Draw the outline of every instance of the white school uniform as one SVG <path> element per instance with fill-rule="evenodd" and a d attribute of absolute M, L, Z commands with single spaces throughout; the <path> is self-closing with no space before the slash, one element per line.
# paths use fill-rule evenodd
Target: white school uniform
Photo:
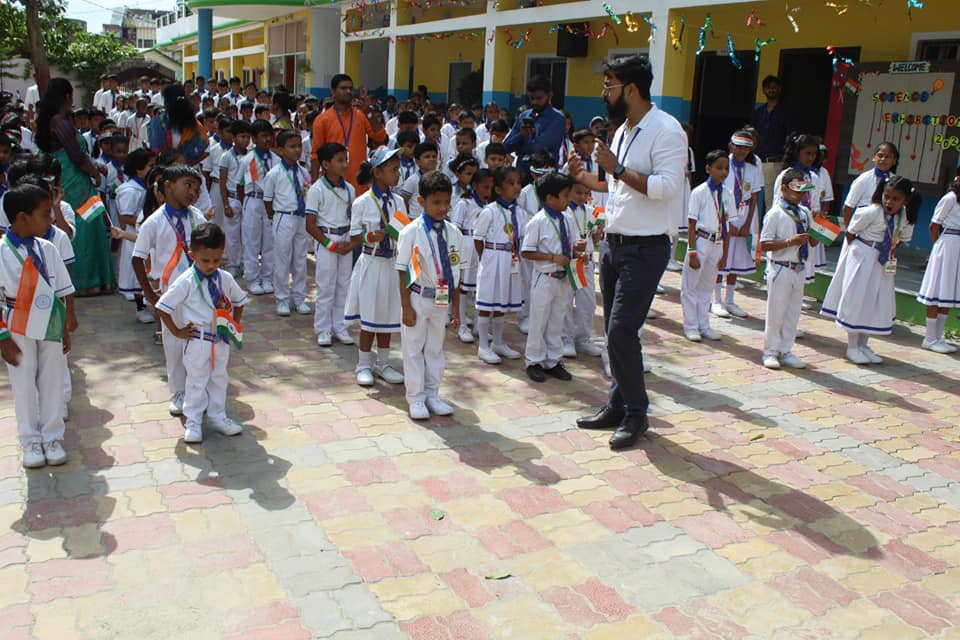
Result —
<path fill-rule="evenodd" d="M 593 241 L 591 224 L 593 220 L 593 207 L 586 205 L 578 206 L 571 202 L 567 212 L 573 220 L 575 225 L 575 238 L 586 240 L 585 260 L 585 271 L 588 275 L 587 285 L 573 292 L 573 304 L 566 314 L 564 321 L 563 342 L 578 345 L 590 342 L 593 335 L 593 322 L 596 309 L 596 291 L 593 258 L 595 248 Z"/>
<path fill-rule="evenodd" d="M 25 447 L 34 442 L 48 443 L 57 440 L 62 440 L 64 435 L 63 406 L 66 361 L 61 342 L 37 340 L 11 332 L 10 337 L 21 351 L 19 366 L 6 365 L 14 397 L 14 407 L 20 444 Z M 8 326 L 16 312 L 11 310 L 17 296 L 22 270 L 21 258 L 25 260 L 28 254 L 25 247 L 12 248 L 11 243 L 5 240 L 0 245 L 0 293 L 4 298 L 3 317 Z M 52 243 L 41 238 L 34 238 L 35 251 L 42 257 L 51 286 L 57 296 L 63 298 L 74 293 L 74 287 L 60 254 Z"/>
<path fill-rule="evenodd" d="M 801 265 L 799 245 L 767 252 L 767 267 L 766 272 L 767 290 L 766 313 L 764 333 L 764 356 L 777 357 L 791 352 L 795 342 L 802 305 L 803 291 L 805 284 L 805 261 Z M 759 242 L 786 240 L 799 233 L 797 222 L 780 203 L 779 197 L 777 203 L 766 213 Z M 804 232 L 808 231 L 812 218 L 808 209 L 800 206 L 801 220 Z"/>
<path fill-rule="evenodd" d="M 723 186 L 734 195 L 736 208 L 729 211 L 729 223 L 739 228 L 745 224 L 748 216 L 752 194 L 759 194 L 763 187 L 763 178 L 760 166 L 745 161 L 740 169 L 734 166 L 733 154 L 729 154 L 730 170 Z M 754 252 L 749 242 L 750 238 L 737 236 L 728 238 L 727 260 L 719 272 L 725 274 L 745 275 L 755 273 L 756 267 Z M 759 198 L 750 224 L 754 242 L 756 242 L 756 232 L 759 215 Z M 738 185 L 741 193 L 741 201 L 736 203 L 736 192 Z"/>
<path fill-rule="evenodd" d="M 332 250 L 332 243 L 328 249 L 315 241 L 315 264 L 316 300 L 314 318 L 315 333 L 339 331 L 345 329 L 344 312 L 353 264 L 353 253 L 341 255 Z M 325 176 L 318 179 L 308 191 L 306 201 L 307 214 L 316 216 L 315 223 L 329 240 L 339 245 L 350 242 L 351 208 L 356 195 L 352 185 L 344 180 L 338 185 L 333 185 Z"/>
<path fill-rule="evenodd" d="M 419 168 L 415 161 L 412 158 L 408 164 L 401 154 L 397 154 L 401 161 L 400 180 L 400 185 L 404 185 L 409 178 L 413 176 L 419 176 L 420 172 Z"/>
<path fill-rule="evenodd" d="M 564 320 L 572 304 L 573 292 L 565 269 L 550 261 L 538 260 L 529 260 L 532 267 L 532 277 L 529 325 L 525 350 L 525 361 L 527 366 L 538 364 L 548 370 L 559 363 L 563 355 L 563 343 L 562 339 Z M 571 215 L 566 211 L 559 212 L 561 217 L 555 220 L 544 210 L 539 210 L 527 224 L 521 248 L 521 252 L 542 252 L 556 254 L 566 253 L 572 257 L 577 227 Z M 561 218 L 566 229 L 567 247 L 563 246 L 560 229 Z"/>
<path fill-rule="evenodd" d="M 507 313 L 518 311 L 522 306 L 524 300 L 520 283 L 520 226 L 524 221 L 524 214 L 515 203 L 508 208 L 496 201 L 489 204 L 478 214 L 474 229 L 474 243 L 483 242 L 483 252 L 479 259 L 476 295 L 476 307 L 478 311 Z M 513 230 L 513 234 L 507 231 L 508 227 Z"/>
<path fill-rule="evenodd" d="M 536 193 L 535 184 L 531 183 L 523 187 L 517 201 L 521 213 L 520 230 L 520 245 L 524 243 L 524 237 L 528 223 L 541 210 L 541 202 Z M 521 292 L 524 302 L 517 315 L 518 322 L 522 323 L 528 320 L 530 313 L 532 278 L 533 280 L 533 266 L 530 261 L 520 256 L 520 274 Z"/>
<path fill-rule="evenodd" d="M 960 207 L 956 194 L 950 191 L 939 200 L 934 211 L 932 222 L 941 225 L 941 232 L 931 251 L 917 299 L 925 305 L 947 308 L 960 307 Z"/>
<path fill-rule="evenodd" d="M 826 168 L 820 167 L 818 171 L 818 176 L 820 191 L 820 202 L 822 215 L 827 216 L 831 205 L 834 199 L 834 192 L 832 183 L 832 179 Z M 808 271 L 807 275 L 809 281 L 810 271 L 820 270 L 827 266 L 826 255 L 826 247 L 821 242 L 810 249 L 812 258 L 807 267 Z"/>
<path fill-rule="evenodd" d="M 263 184 L 266 176 L 273 166 L 280 165 L 281 159 L 270 150 L 262 157 L 254 150 L 246 154 L 242 161 L 244 172 L 243 182 L 245 193 L 242 222 L 244 279 L 251 285 L 255 283 L 272 285 L 274 262 L 273 248 L 274 244 L 272 225 L 266 214 L 263 198 Z"/>
<path fill-rule="evenodd" d="M 183 411 L 188 429 L 192 425 L 201 426 L 205 411 L 210 420 L 222 423 L 226 418 L 226 395 L 228 384 L 227 368 L 230 352 L 229 342 L 217 335 L 214 319 L 215 307 L 206 281 L 200 281 L 195 267 L 191 267 L 180 275 L 158 301 L 157 308 L 171 315 L 175 324 L 180 328 L 192 323 L 194 327 L 193 336 L 183 343 L 183 359 L 186 375 Z M 219 276 L 219 287 L 222 294 L 234 307 L 243 307 L 247 302 L 247 296 L 228 272 L 219 268 L 215 274 Z"/>
<path fill-rule="evenodd" d="M 402 324 L 401 331 L 405 392 L 408 403 L 439 399 L 439 391 L 445 364 L 443 347 L 446 323 L 449 307 L 436 305 L 436 290 L 443 275 L 443 266 L 440 260 L 438 243 L 443 242 L 447 248 L 447 255 L 453 278 L 452 282 L 446 284 L 449 304 L 452 304 L 453 292 L 458 285 L 463 261 L 464 237 L 453 223 L 444 220 L 442 232 L 438 234 L 432 227 L 433 221 L 424 217 L 410 223 L 401 231 L 397 244 L 396 270 L 393 274 L 395 287 L 399 280 L 397 272 L 407 272 L 414 258 L 413 251 L 417 249 L 420 274 L 411 287 L 410 302 L 416 314 L 416 323 L 412 328 Z"/>
<path fill-rule="evenodd" d="M 118 215 L 132 216 L 136 220 L 142 213 L 147 194 L 146 188 L 135 179 L 130 179 L 120 185 L 117 191 L 117 203 Z M 139 283 L 133 270 L 132 264 L 134 241 L 121 239 L 120 261 L 118 277 L 118 288 L 120 293 L 126 296 L 134 296 L 142 293 Z M 135 230 L 135 224 L 128 225 L 124 224 L 120 227 L 125 231 L 131 232 Z"/>
<path fill-rule="evenodd" d="M 811 167 L 806 173 L 809 181 L 813 185 L 814 189 L 804 193 L 804 198 L 802 202 L 802 206 L 810 210 L 812 216 L 820 215 L 822 205 L 821 196 L 823 189 L 819 172 Z M 804 274 L 805 282 L 810 283 L 815 279 L 815 268 L 817 257 L 811 247 L 811 255 L 807 262 Z M 782 186 L 782 179 L 787 170 L 782 170 L 775 179 L 774 188 L 774 194 L 780 194 Z M 824 255 L 824 267 L 825 265 L 825 253 Z"/>
<path fill-rule="evenodd" d="M 133 257 L 145 260 L 151 258 L 151 278 L 158 281 L 161 292 L 165 292 L 178 276 L 189 268 L 192 262 L 178 237 L 171 215 L 172 210 L 165 204 L 144 220 L 140 226 L 138 236 L 133 248 Z M 183 360 L 183 352 L 185 341 L 173 335 L 166 326 L 162 324 L 162 340 L 166 366 L 168 385 L 171 394 L 184 393 L 186 376 Z M 184 222 L 184 237 L 182 241 L 188 246 L 191 233 L 196 226 L 207 221 L 197 208 L 188 207 Z M 183 249 L 177 262 L 173 262 L 178 245 Z M 164 278 L 164 272 L 168 272 L 168 277 Z"/>
<path fill-rule="evenodd" d="M 69 266 L 75 263 L 75 252 L 70 237 L 61 229 L 52 224 L 43 238 L 53 244 L 62 258 L 64 263 L 68 268 L 69 274 Z M 67 407 L 72 397 L 72 383 L 68 363 L 67 354 L 63 354 L 64 365 L 63 370 L 63 401 L 64 407 Z"/>
<path fill-rule="evenodd" d="M 688 242 L 696 248 L 700 269 L 693 269 L 690 265 L 690 255 L 685 256 L 681 277 L 681 299 L 683 314 L 683 326 L 686 333 L 702 332 L 710 329 L 709 313 L 711 298 L 719 269 L 718 264 L 723 254 L 723 233 L 729 222 L 729 212 L 737 210 L 733 192 L 723 184 L 718 194 L 711 193 L 709 180 L 694 188 L 690 197 L 688 219 L 695 222 L 697 232 L 694 238 L 689 238 Z"/>
<path fill-rule="evenodd" d="M 391 191 L 384 213 L 379 199 L 372 188 L 354 200 L 352 208 L 350 236 L 363 236 L 362 252 L 353 270 L 343 316 L 347 323 L 359 322 L 362 330 L 377 333 L 391 333 L 401 330 L 401 308 L 398 277 L 396 273 L 396 243 L 387 236 L 386 250 L 379 243 L 373 244 L 364 241 L 368 232 L 386 228 L 388 223 L 396 218 L 398 213 L 406 215 L 403 200 Z"/>
<path fill-rule="evenodd" d="M 408 204 L 409 217 L 412 219 L 420 217 L 423 212 L 423 208 L 418 201 L 419 192 L 420 170 L 410 176 L 402 183 L 399 189 L 399 194 L 408 199 L 409 205 Z"/>
<path fill-rule="evenodd" d="M 149 125 L 151 117 L 146 114 L 139 116 L 134 114 L 128 118 L 127 127 L 130 131 L 130 137 L 129 150 L 132 151 L 136 149 L 149 147 Z"/>
<path fill-rule="evenodd" d="M 878 175 L 875 167 L 863 172 L 852 182 L 844 201 L 844 207 L 849 207 L 855 210 L 856 208 L 870 205 L 878 184 L 882 178 Z"/>
<path fill-rule="evenodd" d="M 263 185 L 264 202 L 273 202 L 274 264 L 273 281 L 277 303 L 288 303 L 292 293 L 293 303 L 298 306 L 306 300 L 306 274 L 307 236 L 305 224 L 305 203 L 302 211 L 298 207 L 298 200 L 294 185 L 294 175 L 297 176 L 304 200 L 311 183 L 309 173 L 298 164 L 289 167 L 282 161 L 268 171 Z M 292 290 L 290 282 L 292 276 Z"/>
<path fill-rule="evenodd" d="M 101 159 L 96 163 L 106 168 L 106 175 L 102 175 L 102 180 L 98 188 L 103 202 L 106 206 L 111 223 L 115 226 L 119 226 L 119 221 L 117 215 L 117 210 L 116 193 L 119 186 L 124 182 L 125 176 L 123 172 L 122 167 L 118 167 L 111 161 L 104 162 L 101 155 Z"/>
<path fill-rule="evenodd" d="M 238 189 L 242 188 L 246 166 L 243 161 L 246 152 L 235 147 L 221 154 L 219 163 L 218 174 L 227 170 L 226 187 L 228 202 L 233 214 L 231 218 L 224 217 L 223 227 L 226 235 L 226 268 L 232 273 L 238 273 L 241 267 L 243 255 L 242 224 L 242 204 L 239 198 Z"/>
<path fill-rule="evenodd" d="M 885 273 L 885 264 L 889 256 L 884 256 L 881 263 L 878 246 L 888 232 L 888 217 L 879 203 L 856 209 L 846 231 L 857 236 L 842 254 L 822 305 L 821 314 L 833 317 L 838 325 L 851 332 L 879 335 L 887 335 L 891 333 L 896 310 L 895 305 L 894 275 Z M 914 228 L 906 220 L 905 211 L 894 215 L 893 234 L 895 249 L 896 241 L 909 242 Z"/>
<path fill-rule="evenodd" d="M 219 175 L 220 160 L 222 155 L 232 147 L 223 143 L 217 139 L 212 141 L 208 149 L 208 156 L 201 162 L 202 171 L 210 176 L 210 185 L 209 189 L 211 201 L 214 212 L 213 222 L 222 228 L 224 227 L 224 204 L 222 200 L 219 188 L 220 174 Z"/>
<path fill-rule="evenodd" d="M 477 289 L 477 272 L 479 261 L 474 245 L 474 229 L 478 217 L 484 206 L 476 197 L 474 193 L 470 196 L 466 198 L 459 198 L 454 205 L 449 217 L 462 234 L 464 241 L 460 259 L 460 287 L 462 292 L 471 292 Z"/>

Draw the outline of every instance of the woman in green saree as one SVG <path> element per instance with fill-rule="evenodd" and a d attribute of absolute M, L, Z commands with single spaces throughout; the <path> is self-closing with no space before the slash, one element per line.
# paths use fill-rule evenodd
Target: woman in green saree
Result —
<path fill-rule="evenodd" d="M 38 104 L 36 143 L 42 152 L 51 154 L 58 159 L 61 167 L 61 185 L 64 191 L 63 198 L 79 213 L 86 202 L 96 194 L 94 187 L 101 179 L 100 173 L 87 153 L 79 133 L 74 126 L 70 115 L 73 105 L 73 89 L 68 80 L 61 78 L 52 78 L 49 82 L 42 98 Z M 110 250 L 107 217 L 100 213 L 84 219 L 78 214 L 73 244 L 77 259 L 72 271 L 73 284 L 79 295 L 111 292 L 115 286 Z"/>

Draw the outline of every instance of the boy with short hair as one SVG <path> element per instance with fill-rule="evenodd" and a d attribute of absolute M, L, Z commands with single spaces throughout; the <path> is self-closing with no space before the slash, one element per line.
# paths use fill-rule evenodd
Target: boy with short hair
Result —
<path fill-rule="evenodd" d="M 63 353 L 70 351 L 70 334 L 78 328 L 73 303 L 74 288 L 66 267 L 54 245 L 42 238 L 51 225 L 51 198 L 49 192 L 35 185 L 25 184 L 10 189 L 4 196 L 3 208 L 10 225 L 0 245 L 0 291 L 6 300 L 8 309 L 4 320 L 0 320 L 0 353 L 6 363 L 13 394 L 18 436 L 23 452 L 23 466 L 29 468 L 64 464 L 68 458 L 62 444 L 65 429 L 63 400 L 66 360 Z"/>
<path fill-rule="evenodd" d="M 484 164 L 486 155 L 486 150 L 489 144 L 498 143 L 502 144 L 503 141 L 509 133 L 510 129 L 507 123 L 503 120 L 498 119 L 492 122 L 487 125 L 488 139 L 478 144 L 477 149 L 477 153 L 481 162 L 481 168 L 484 168 Z M 506 162 L 506 148 L 504 147 L 505 164 Z M 486 166 L 492 170 L 496 167 Z"/>
<path fill-rule="evenodd" d="M 251 136 L 251 128 L 249 124 L 241 120 L 232 121 L 229 131 L 233 141 L 233 146 L 221 155 L 219 165 L 219 186 L 220 198 L 223 203 L 224 221 L 223 226 L 227 240 L 227 261 L 226 268 L 235 278 L 241 271 L 243 253 L 242 238 L 242 204 L 244 193 L 242 187 L 246 166 L 242 160 L 246 155 Z"/>
<path fill-rule="evenodd" d="M 542 149 L 530 155 L 529 162 L 530 174 L 533 180 L 524 186 L 517 200 L 517 204 L 522 213 L 522 221 L 520 225 L 520 243 L 523 244 L 523 238 L 527 224 L 542 207 L 542 201 L 538 194 L 535 181 L 538 177 L 554 171 L 556 167 L 556 161 L 553 153 Z M 529 260 L 524 259 L 520 260 L 520 283 L 524 303 L 517 313 L 518 327 L 523 334 L 528 333 L 531 299 L 531 291 L 533 272 L 533 267 Z M 576 355 L 573 349 L 565 349 L 563 354 L 571 358 Z M 564 211 L 569 203 L 565 203 Z"/>
<path fill-rule="evenodd" d="M 573 292 L 568 274 L 568 265 L 582 254 L 586 247 L 586 241 L 576 237 L 576 224 L 567 211 L 572 180 L 568 175 L 553 171 L 536 178 L 535 186 L 542 208 L 528 221 L 521 247 L 521 256 L 532 263 L 533 271 L 530 310 L 530 321 L 525 352 L 526 370 L 528 377 L 535 382 L 544 382 L 548 375 L 567 382 L 573 378 L 561 363 L 564 352 L 562 338 L 564 319 L 572 304 Z"/>
<path fill-rule="evenodd" d="M 229 152 L 233 147 L 233 137 L 229 130 L 234 121 L 224 114 L 217 119 L 218 134 L 216 139 L 211 139 L 207 157 L 203 160 L 201 165 L 203 173 L 207 178 L 207 185 L 211 198 L 214 214 L 214 222 L 219 226 L 224 227 L 224 202 L 220 188 L 220 161 L 224 153 Z"/>
<path fill-rule="evenodd" d="M 241 315 L 248 298 L 229 272 L 219 269 L 225 246 L 225 233 L 213 223 L 201 223 L 190 234 L 190 248 L 194 261 L 191 267 L 180 275 L 158 301 L 157 311 L 164 325 L 171 334 L 184 341 L 183 361 L 186 372 L 185 395 L 183 413 L 186 419 L 184 443 L 201 443 L 203 438 L 202 431 L 203 416 L 206 412 L 208 427 L 224 435 L 239 435 L 243 427 L 226 415 L 227 371 L 231 342 L 242 347 Z"/>
<path fill-rule="evenodd" d="M 263 200 L 264 194 L 263 187 L 266 176 L 270 170 L 281 162 L 280 157 L 271 151 L 274 141 L 273 129 L 269 122 L 257 119 L 251 126 L 255 147 L 242 160 L 244 171 L 243 184 L 245 196 L 242 203 L 242 224 L 244 277 L 248 285 L 250 294 L 259 295 L 273 293 L 274 243 L 272 224 L 267 216 Z"/>
<path fill-rule="evenodd" d="M 399 191 L 408 209 L 409 218 L 414 219 L 422 213 L 422 208 L 419 203 L 418 197 L 419 193 L 419 180 L 421 176 L 432 171 L 437 170 L 439 154 L 437 144 L 430 142 L 423 142 L 415 146 L 414 156 L 418 169 L 417 173 L 411 175 L 406 181 L 401 184 Z"/>
<path fill-rule="evenodd" d="M 595 221 L 592 207 L 587 205 L 592 194 L 588 186 L 577 182 L 571 185 L 568 211 L 575 224 L 573 231 L 579 239 L 584 240 L 585 246 L 582 263 L 585 283 L 574 291 L 573 307 L 569 310 L 565 318 L 563 336 L 564 350 L 568 352 L 571 345 L 576 353 L 591 356 L 602 356 L 603 350 L 593 342 L 593 329 L 596 306 L 596 291 L 593 258 L 595 247 L 602 237 L 602 231 Z"/>
<path fill-rule="evenodd" d="M 440 398 L 439 391 L 444 369 L 443 343 L 448 312 L 451 307 L 457 310 L 459 302 L 460 257 L 463 250 L 463 236 L 456 226 L 446 220 L 453 189 L 451 180 L 439 172 L 433 170 L 420 178 L 418 199 L 424 213 L 419 220 L 405 226 L 398 238 L 396 267 L 399 272 L 402 310 L 401 331 L 406 393 L 411 418 L 417 420 L 428 419 L 431 414 L 443 416 L 453 414 L 453 408 Z M 455 330 L 460 326 L 456 312 L 450 321 L 450 327 Z"/>
<path fill-rule="evenodd" d="M 506 148 L 502 143 L 496 142 L 487 142 L 483 151 L 484 155 L 481 164 L 485 165 L 490 171 L 494 171 L 499 168 L 507 165 L 507 161 L 508 153 Z"/>
<path fill-rule="evenodd" d="M 419 142 L 419 134 L 415 131 L 400 131 L 395 138 L 396 146 L 400 151 L 399 155 L 401 166 L 400 184 L 402 185 L 412 176 L 419 173 L 416 160 L 414 156 L 414 152 Z"/>

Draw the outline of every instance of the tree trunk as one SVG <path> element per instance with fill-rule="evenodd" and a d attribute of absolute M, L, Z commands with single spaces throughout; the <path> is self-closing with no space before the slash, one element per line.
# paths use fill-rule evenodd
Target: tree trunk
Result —
<path fill-rule="evenodd" d="M 38 0 L 24 0 L 30 54 L 30 58 L 34 68 L 34 77 L 37 83 L 39 94 L 43 95 L 50 77 L 50 71 L 40 26 Z"/>

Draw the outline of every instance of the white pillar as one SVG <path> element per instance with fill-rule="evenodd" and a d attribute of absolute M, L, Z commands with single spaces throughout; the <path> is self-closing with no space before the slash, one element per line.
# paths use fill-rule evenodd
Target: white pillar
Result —
<path fill-rule="evenodd" d="M 493 99 L 494 91 L 494 72 L 495 68 L 497 40 L 496 35 L 496 27 L 487 26 L 485 30 L 484 60 L 483 71 L 482 103 L 485 105 Z M 488 10 L 493 5 L 489 4 Z"/>
<path fill-rule="evenodd" d="M 394 94 L 396 87 L 397 45 L 396 37 L 394 36 L 397 25 L 397 19 L 398 3 L 391 3 L 390 14 L 390 20 L 388 32 L 387 78 L 386 85 L 388 94 Z"/>
<path fill-rule="evenodd" d="M 335 9 L 324 7 L 316 7 L 311 10 L 312 33 L 311 33 L 309 62 L 311 71 L 308 75 L 308 81 L 307 92 L 313 92 L 321 98 L 330 95 L 330 82 L 333 76 L 345 67 L 345 53 L 344 38 L 340 31 L 339 12 Z"/>
<path fill-rule="evenodd" d="M 653 72 L 653 81 L 651 87 L 651 96 L 662 96 L 666 54 L 669 38 L 669 16 L 668 9 L 662 3 L 658 3 L 653 10 L 651 17 L 652 21 L 657 27 L 657 32 L 653 42 L 649 47 L 649 57 Z"/>

